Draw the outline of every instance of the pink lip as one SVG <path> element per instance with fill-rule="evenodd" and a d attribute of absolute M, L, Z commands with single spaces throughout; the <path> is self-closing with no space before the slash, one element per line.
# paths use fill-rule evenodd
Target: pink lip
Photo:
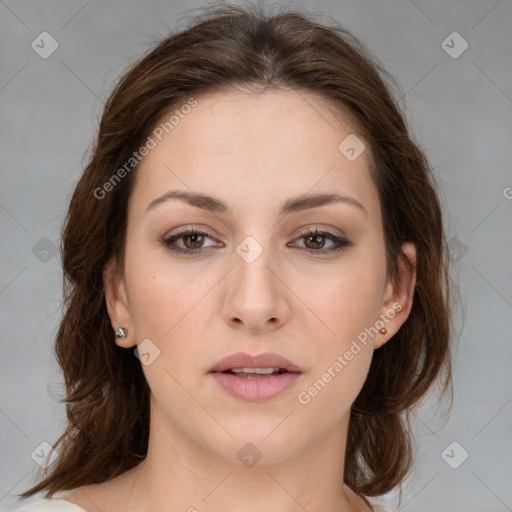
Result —
<path fill-rule="evenodd" d="M 238 352 L 227 357 L 216 363 L 209 372 L 218 384 L 229 394 L 237 398 L 249 401 L 259 401 L 268 400 L 277 396 L 293 386 L 301 376 L 302 370 L 296 365 L 282 356 L 272 353 L 266 353 L 253 356 L 242 352 Z M 253 379 L 247 379 L 228 373 L 222 373 L 233 368 L 266 368 L 268 367 L 280 368 L 287 371 L 278 375 Z"/>
<path fill-rule="evenodd" d="M 274 353 L 267 353 L 251 356 L 250 354 L 243 352 L 237 352 L 217 362 L 209 371 L 210 373 L 217 372 L 221 372 L 235 368 L 255 368 L 274 367 L 283 369 L 289 372 L 302 372 L 301 368 L 282 356 Z"/>

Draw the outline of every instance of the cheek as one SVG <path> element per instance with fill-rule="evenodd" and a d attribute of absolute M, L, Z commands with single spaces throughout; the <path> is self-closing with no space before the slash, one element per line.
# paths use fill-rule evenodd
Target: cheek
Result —
<path fill-rule="evenodd" d="M 180 325 L 180 319 L 184 319 L 187 313 L 200 299 L 201 291 L 183 266 L 173 266 L 168 257 L 166 258 L 165 249 L 149 242 L 139 235 L 142 240 L 139 244 L 134 242 L 135 235 L 128 239 L 125 265 L 131 317 L 138 339 L 149 338 L 161 343 Z"/>
<path fill-rule="evenodd" d="M 324 325 L 317 327 L 326 333 L 322 335 L 311 336 L 310 345 L 307 349 L 311 366 L 311 370 L 297 398 L 299 403 L 303 404 L 308 414 L 324 420 L 326 425 L 339 420 L 347 413 L 363 386 L 366 379 L 373 355 L 372 337 L 366 333 L 378 318 L 379 304 L 379 293 L 374 281 L 374 276 L 353 272 L 335 282 L 331 281 L 327 291 L 317 296 L 317 307 Z"/>
<path fill-rule="evenodd" d="M 208 290 L 202 282 L 201 286 L 190 282 L 190 278 L 173 274 L 163 274 L 156 272 L 145 276 L 141 275 L 140 279 L 132 281 L 132 287 L 134 299 L 130 304 L 135 331 L 138 337 L 143 336 L 153 338 L 155 342 L 167 345 L 172 345 L 174 340 L 183 335 L 184 331 L 189 333 L 189 347 L 195 330 L 200 330 L 200 326 L 197 321 L 205 318 L 206 312 L 202 311 L 206 303 L 203 298 Z"/>
<path fill-rule="evenodd" d="M 196 368 L 200 365 L 205 351 L 204 343 L 208 338 L 208 333 L 218 314 L 219 301 L 214 299 L 216 286 L 222 277 L 222 272 L 202 272 L 198 273 L 198 269 L 192 270 L 184 265 L 171 267 L 169 260 L 133 252 L 131 259 L 131 267 L 127 285 L 130 291 L 130 310 L 135 334 L 138 342 L 149 338 L 159 349 L 159 359 L 155 361 L 155 368 L 161 366 L 181 380 L 191 378 L 186 368 Z M 150 375 L 146 371 L 153 370 L 153 366 L 144 368 L 149 380 L 155 379 L 158 374 Z M 169 377 L 164 375 L 165 381 Z M 156 380 L 153 385 L 158 386 Z"/>
<path fill-rule="evenodd" d="M 316 317 L 314 320 L 318 334 L 311 339 L 312 344 L 308 348 L 311 355 L 311 374 L 301 391 L 305 393 L 299 403 L 314 402 L 313 408 L 318 407 L 318 412 L 330 408 L 333 415 L 338 417 L 348 410 L 364 384 L 373 355 L 373 346 L 374 326 L 379 317 L 383 289 L 385 282 L 385 257 L 377 251 L 360 251 L 345 260 L 343 265 L 333 272 L 329 278 L 313 281 L 310 285 L 311 294 L 307 302 L 322 321 L 319 326 Z"/>
<path fill-rule="evenodd" d="M 300 390 L 297 399 L 304 409 L 307 416 L 323 423 L 327 427 L 341 420 L 347 413 L 360 392 L 366 379 L 372 358 L 372 351 L 370 346 L 361 345 L 355 350 L 342 351 L 334 355 L 318 374 L 313 376 Z M 351 354 L 349 360 L 347 354 Z"/>
<path fill-rule="evenodd" d="M 318 282 L 316 287 L 312 282 L 309 287 L 312 292 L 308 299 L 308 303 L 312 304 L 311 309 L 316 312 L 325 325 L 325 336 L 321 337 L 327 345 L 334 343 L 336 349 L 341 349 L 366 329 L 374 325 L 380 312 L 382 298 L 385 282 L 385 261 L 381 258 L 365 258 L 357 256 L 341 268 L 334 271 L 329 277 Z"/>

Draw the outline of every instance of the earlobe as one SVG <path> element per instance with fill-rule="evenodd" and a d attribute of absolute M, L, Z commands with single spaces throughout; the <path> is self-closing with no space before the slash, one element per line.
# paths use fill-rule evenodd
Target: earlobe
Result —
<path fill-rule="evenodd" d="M 136 343 L 131 322 L 129 307 L 124 279 L 120 274 L 114 259 L 111 259 L 105 266 L 103 273 L 103 279 L 106 305 L 113 329 L 116 336 L 115 340 L 116 344 L 124 348 L 133 347 Z"/>
<path fill-rule="evenodd" d="M 382 310 L 380 316 L 381 322 L 385 323 L 385 332 L 380 331 L 380 334 L 375 338 L 374 347 L 378 348 L 386 343 L 400 328 L 407 319 L 411 311 L 416 281 L 416 248 L 413 243 L 407 242 L 400 247 L 402 251 L 398 260 L 399 276 L 396 281 L 389 279 L 386 285 L 386 289 L 383 297 Z"/>

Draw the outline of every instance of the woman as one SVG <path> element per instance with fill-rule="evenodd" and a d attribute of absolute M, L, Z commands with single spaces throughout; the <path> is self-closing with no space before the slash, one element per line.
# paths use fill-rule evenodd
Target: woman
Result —
<path fill-rule="evenodd" d="M 408 414 L 438 378 L 446 391 L 451 383 L 449 348 L 450 319 L 447 253 L 440 206 L 426 158 L 411 138 L 403 118 L 385 83 L 386 74 L 353 36 L 340 27 L 323 24 L 304 14 L 286 11 L 271 16 L 254 8 L 223 6 L 206 10 L 184 30 L 165 39 L 122 77 L 105 106 L 93 155 L 74 191 L 62 235 L 62 257 L 66 282 L 66 310 L 56 339 L 56 353 L 65 377 L 68 427 L 54 446 L 58 456 L 43 480 L 21 496 L 47 491 L 47 497 L 20 511 L 236 510 L 383 511 L 387 508 L 368 501 L 402 484 L 413 462 Z"/>

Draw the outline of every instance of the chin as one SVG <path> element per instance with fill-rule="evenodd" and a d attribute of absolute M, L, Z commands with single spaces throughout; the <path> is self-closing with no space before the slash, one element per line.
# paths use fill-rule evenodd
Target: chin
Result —
<path fill-rule="evenodd" d="M 209 450 L 228 462 L 248 467 L 278 464 L 302 454 L 308 440 L 302 437 L 306 434 L 312 434 L 308 430 L 301 428 L 296 431 L 291 424 L 285 425 L 288 420 L 282 422 L 284 415 L 278 421 L 267 419 L 241 421 L 240 418 L 223 424 L 232 437 L 224 432 L 217 433 L 213 439 L 210 432 L 204 432 L 203 443 L 208 446 Z"/>

